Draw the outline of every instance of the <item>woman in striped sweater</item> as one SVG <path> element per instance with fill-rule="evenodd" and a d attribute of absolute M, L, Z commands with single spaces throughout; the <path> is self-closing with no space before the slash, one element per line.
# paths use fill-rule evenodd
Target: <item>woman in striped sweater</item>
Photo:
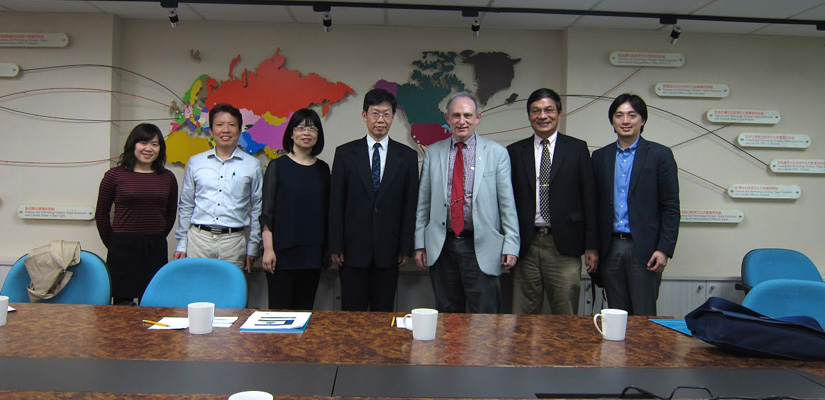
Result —
<path fill-rule="evenodd" d="M 167 236 L 175 223 L 178 188 L 177 181 L 173 173 L 164 167 L 166 159 L 166 148 L 162 133 L 156 125 L 143 123 L 138 125 L 131 131 L 117 165 L 105 173 L 100 185 L 95 217 L 100 237 L 108 249 L 107 264 L 111 278 L 113 303 L 118 304 L 130 303 L 133 299 L 141 297 L 152 277 L 168 261 Z M 113 203 L 115 213 L 110 217 Z"/>

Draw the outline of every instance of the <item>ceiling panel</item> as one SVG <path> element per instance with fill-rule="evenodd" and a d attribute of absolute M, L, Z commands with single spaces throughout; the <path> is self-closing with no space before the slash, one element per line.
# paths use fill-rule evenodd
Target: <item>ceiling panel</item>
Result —
<path fill-rule="evenodd" d="M 575 0 L 359 0 L 366 3 L 383 4 L 450 5 L 458 7 L 499 7 L 561 9 L 726 16 L 739 17 L 807 19 L 825 21 L 825 0 Z M 591 28 L 656 30 L 662 28 L 657 19 L 537 14 L 481 13 L 482 28 L 501 29 L 560 30 L 570 26 Z M 472 21 L 458 12 L 336 7 L 334 3 L 351 0 L 326 0 L 333 3 L 331 12 L 334 25 L 380 25 L 467 28 Z M 309 6 L 243 5 L 182 3 L 178 10 L 181 20 L 206 20 L 321 23 L 322 14 L 314 12 Z M 168 11 L 161 8 L 158 0 L 135 1 L 19 0 L 0 0 L 0 11 L 110 13 L 126 19 L 167 19 Z M 752 24 L 680 20 L 679 25 L 686 31 L 700 32 L 821 37 L 825 35 L 808 26 Z"/>
<path fill-rule="evenodd" d="M 625 0 L 604 0 L 595 7 L 594 10 L 605 11 L 632 12 L 657 13 L 682 14 L 689 14 L 698 9 L 712 2 L 714 0 L 635 0 L 631 1 Z"/>
<path fill-rule="evenodd" d="M 781 25 L 773 24 L 752 32 L 752 34 L 765 35 L 794 36 L 804 36 L 825 38 L 825 31 L 817 31 L 814 26 L 792 25 Z"/>
<path fill-rule="evenodd" d="M 563 30 L 571 25 L 580 16 L 570 15 L 526 14 L 485 13 L 484 17 L 481 24 L 482 28 L 503 29 L 547 30 Z"/>
<path fill-rule="evenodd" d="M 600 2 L 602 0 L 578 0 L 574 1 L 566 0 L 492 0 L 492 7 L 505 7 L 528 8 L 559 9 L 579 9 L 577 10 L 589 9 Z"/>
<path fill-rule="evenodd" d="M 388 25 L 403 26 L 445 27 L 451 28 L 469 27 L 473 20 L 471 17 L 462 17 L 461 12 L 457 11 L 447 12 L 415 10 L 388 10 Z"/>
<path fill-rule="evenodd" d="M 576 27 L 594 28 L 617 29 L 657 30 L 661 28 L 662 26 L 656 18 L 623 18 L 611 17 L 585 16 L 576 21 L 574 25 Z"/>
<path fill-rule="evenodd" d="M 717 0 L 699 10 L 694 14 L 701 15 L 730 16 L 746 17 L 769 18 L 787 18 L 801 12 L 817 6 L 823 4 L 823 0 L 795 0 L 791 1 L 769 0 Z"/>
<path fill-rule="evenodd" d="M 341 7 L 337 8 L 333 6 L 330 13 L 332 19 L 333 27 L 337 24 L 348 25 L 384 25 L 384 9 L 366 9 Z M 315 12 L 311 6 L 287 6 L 299 23 L 317 23 L 321 25 L 324 13 L 320 12 Z"/>
<path fill-rule="evenodd" d="M 231 5 L 203 4 L 187 4 L 205 18 L 203 19 L 214 21 L 237 21 L 285 23 L 294 22 L 288 12 L 286 6 L 243 5 L 245 6 Z"/>
<path fill-rule="evenodd" d="M 99 11 L 89 3 L 84 1 L 61 1 L 53 0 L 43 1 L 21 0 L 0 0 L 0 5 L 13 11 L 28 12 L 68 12 L 91 13 L 99 13 Z"/>
<path fill-rule="evenodd" d="M 479 7 L 487 7 L 489 0 L 456 0 L 446 1 L 424 0 L 387 0 L 386 2 L 390 4 L 404 4 L 427 5 L 451 5 L 456 6 Z"/>
<path fill-rule="evenodd" d="M 821 20 L 825 20 L 825 1 L 823 1 L 821 5 L 805 11 L 796 15 L 794 15 L 793 19 L 802 19 Z"/>
<path fill-rule="evenodd" d="M 133 2 L 128 3 L 124 2 L 92 1 L 93 5 L 106 13 L 117 15 L 122 18 L 133 19 L 161 19 L 168 18 L 169 10 L 162 8 L 158 2 L 153 3 Z M 197 19 L 202 19 L 188 7 L 181 7 L 178 11 L 179 17 L 190 20 Z"/>
<path fill-rule="evenodd" d="M 759 29 L 765 28 L 768 24 L 747 23 L 721 22 L 704 21 L 682 20 L 677 22 L 682 30 L 682 35 L 689 34 L 689 32 L 721 33 L 740 34 L 747 34 Z"/>

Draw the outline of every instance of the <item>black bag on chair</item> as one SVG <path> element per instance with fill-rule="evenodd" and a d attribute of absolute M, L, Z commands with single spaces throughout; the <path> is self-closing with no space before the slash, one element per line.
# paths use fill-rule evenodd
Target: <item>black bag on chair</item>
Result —
<path fill-rule="evenodd" d="M 807 316 L 796 316 L 774 319 L 763 315 L 743 306 L 719 297 L 711 297 L 702 305 L 685 316 L 685 320 L 694 337 L 721 348 L 741 355 L 804 360 L 825 360 L 825 332 L 815 319 Z"/>

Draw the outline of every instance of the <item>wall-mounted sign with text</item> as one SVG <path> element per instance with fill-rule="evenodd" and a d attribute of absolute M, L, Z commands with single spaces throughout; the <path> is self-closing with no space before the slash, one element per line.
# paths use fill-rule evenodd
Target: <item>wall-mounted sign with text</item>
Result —
<path fill-rule="evenodd" d="M 738 137 L 738 142 L 741 147 L 758 147 L 781 148 L 808 148 L 811 143 L 811 139 L 809 135 L 801 134 L 767 133 L 741 133 Z"/>
<path fill-rule="evenodd" d="M 655 89 L 656 94 L 661 97 L 691 97 L 714 98 L 723 98 L 728 96 L 730 92 L 729 86 L 725 84 L 695 83 L 683 83 L 661 82 L 656 84 Z"/>
<path fill-rule="evenodd" d="M 14 33 L 0 32 L 0 47 L 64 47 L 68 45 L 68 38 L 66 34 L 60 33 Z"/>
<path fill-rule="evenodd" d="M 680 67 L 684 64 L 685 58 L 681 53 L 657 53 L 641 52 L 619 51 L 613 51 L 610 56 L 610 63 L 615 66 L 636 66 L 659 67 Z"/>
<path fill-rule="evenodd" d="M 819 159 L 775 159 L 771 161 L 770 166 L 771 171 L 775 173 L 794 173 L 817 174 L 825 174 L 825 160 Z"/>
<path fill-rule="evenodd" d="M 734 209 L 681 209 L 681 217 L 680 221 L 684 223 L 715 223 L 738 224 L 744 219 L 744 215 L 743 211 Z"/>
<path fill-rule="evenodd" d="M 801 193 L 801 188 L 796 185 L 781 185 L 759 184 L 733 184 L 728 189 L 729 196 L 733 198 L 758 199 L 796 199 L 800 197 Z"/>
<path fill-rule="evenodd" d="M 729 123 L 752 124 L 775 124 L 779 122 L 781 118 L 779 112 L 774 110 L 751 110 L 729 109 L 711 109 L 707 111 L 707 120 L 713 123 Z"/>
<path fill-rule="evenodd" d="M 25 219 L 41 219 L 64 220 L 90 220 L 94 218 L 94 212 L 92 207 L 82 206 L 58 206 L 36 205 L 20 205 L 17 209 L 18 217 Z"/>

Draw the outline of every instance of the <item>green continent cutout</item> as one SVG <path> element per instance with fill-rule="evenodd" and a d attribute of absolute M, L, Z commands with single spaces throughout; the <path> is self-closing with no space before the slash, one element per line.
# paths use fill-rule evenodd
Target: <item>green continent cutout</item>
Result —
<path fill-rule="evenodd" d="M 438 106 L 441 101 L 454 90 L 461 91 L 466 90 L 465 84 L 454 74 L 457 53 L 453 52 L 427 51 L 422 53 L 422 58 L 411 63 L 417 67 L 412 73 L 410 82 L 398 85 L 397 97 L 403 108 L 409 123 L 444 124 L 443 112 Z"/>

